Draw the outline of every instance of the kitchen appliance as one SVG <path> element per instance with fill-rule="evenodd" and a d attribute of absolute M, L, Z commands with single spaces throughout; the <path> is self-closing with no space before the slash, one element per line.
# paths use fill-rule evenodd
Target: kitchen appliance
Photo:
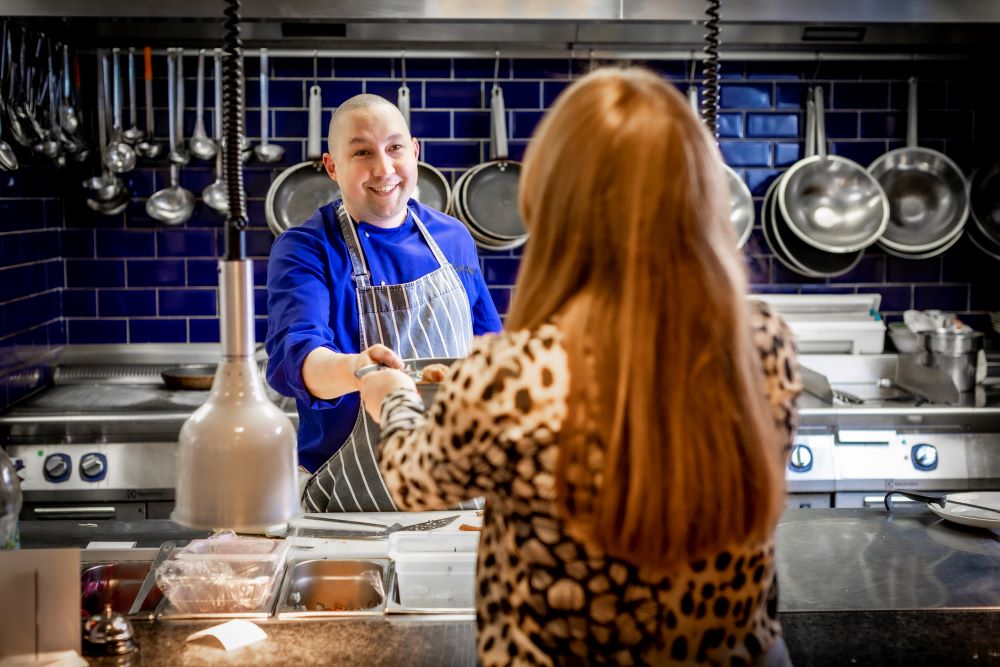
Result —
<path fill-rule="evenodd" d="M 750 298 L 767 303 L 780 313 L 794 334 L 800 354 L 881 354 L 884 350 L 886 327 L 878 312 L 881 301 L 880 293 L 835 295 L 825 294 L 753 294 Z"/>
<path fill-rule="evenodd" d="M 962 394 L 955 405 L 946 405 L 902 388 L 894 383 L 903 357 L 895 355 L 836 355 L 801 355 L 800 364 L 826 377 L 835 395 L 839 392 L 858 397 L 862 402 L 822 399 L 805 392 L 799 397 L 799 425 L 786 470 L 789 507 L 881 507 L 885 493 L 895 489 L 947 492 L 1000 489 L 1000 385 L 990 378 L 974 391 Z"/>
<path fill-rule="evenodd" d="M 206 400 L 209 391 L 171 390 L 164 384 L 160 372 L 180 364 L 217 362 L 220 355 L 218 344 L 155 344 L 147 345 L 65 346 L 46 388 L 0 414 L 0 440 L 19 472 L 24 500 L 21 519 L 135 520 L 168 518 L 173 506 L 179 432 L 184 421 Z M 269 389 L 269 397 L 294 421 L 298 421 L 293 399 L 280 396 Z"/>

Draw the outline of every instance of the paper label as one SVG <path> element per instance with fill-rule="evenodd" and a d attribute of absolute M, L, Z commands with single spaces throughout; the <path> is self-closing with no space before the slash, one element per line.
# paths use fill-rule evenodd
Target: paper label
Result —
<path fill-rule="evenodd" d="M 225 650 L 228 651 L 252 644 L 267 638 L 266 634 L 260 627 L 253 623 L 245 620 L 235 620 L 196 632 L 187 637 L 185 641 L 191 641 L 205 637 L 212 637 L 220 642 Z"/>

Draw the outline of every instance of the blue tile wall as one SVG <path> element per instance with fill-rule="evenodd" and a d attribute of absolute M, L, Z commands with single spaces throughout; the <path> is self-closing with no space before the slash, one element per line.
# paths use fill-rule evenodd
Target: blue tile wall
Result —
<path fill-rule="evenodd" d="M 19 172 L 0 174 L 0 409 L 33 390 L 18 371 L 63 343 L 212 342 L 219 340 L 216 297 L 217 257 L 223 247 L 222 218 L 199 202 L 191 219 L 179 227 L 166 227 L 145 215 L 145 200 L 169 182 L 167 162 L 145 162 L 124 178 L 134 198 L 124 213 L 107 217 L 88 210 L 75 183 L 93 174 L 93 165 L 74 165 L 62 173 L 28 160 Z M 819 83 L 827 94 L 826 126 L 832 152 L 866 163 L 905 141 L 906 79 L 920 75 L 921 143 L 948 153 L 968 173 L 997 146 L 986 103 L 974 69 L 930 62 L 723 62 L 719 131 L 723 156 L 747 182 L 758 206 L 772 180 L 802 155 L 801 139 L 806 89 Z M 973 322 L 986 322 L 987 311 L 1000 309 L 1000 290 L 995 289 L 998 264 L 963 241 L 939 257 L 917 261 L 901 260 L 872 247 L 848 275 L 828 280 L 807 279 L 789 271 L 773 258 L 758 226 L 744 250 L 753 290 L 771 293 L 880 293 L 884 314 L 892 320 L 910 307 L 954 309 Z M 335 107 L 354 94 L 367 91 L 394 100 L 404 74 L 399 58 L 321 58 L 314 77 L 312 58 L 271 58 L 271 124 L 275 139 L 287 152 L 275 166 L 249 162 L 245 174 L 250 222 L 246 247 L 253 258 L 258 340 L 266 333 L 266 260 L 273 239 L 265 224 L 263 202 L 271 180 L 283 169 L 304 159 L 308 92 L 314 81 L 322 88 L 324 125 Z M 404 78 L 410 90 L 413 129 L 422 143 L 422 157 L 454 179 L 489 155 L 489 97 L 495 69 L 492 58 L 445 60 L 409 58 Z M 498 74 L 507 105 L 512 157 L 520 156 L 545 109 L 591 64 L 587 60 L 502 58 Z M 507 313 L 522 251 L 481 252 L 482 269 L 500 313 Z M 256 143 L 260 126 L 258 62 L 247 58 L 247 132 Z M 198 195 L 214 178 L 213 163 L 193 162 L 182 170 L 181 183 Z M 690 62 L 651 61 L 645 64 L 684 90 L 689 86 Z M 155 117 L 161 135 L 166 127 L 165 67 L 161 58 L 154 61 Z M 185 129 L 189 135 L 194 121 L 196 59 L 185 58 Z M 206 85 L 207 127 L 213 127 L 213 87 Z M 84 79 L 94 69 L 83 64 Z"/>

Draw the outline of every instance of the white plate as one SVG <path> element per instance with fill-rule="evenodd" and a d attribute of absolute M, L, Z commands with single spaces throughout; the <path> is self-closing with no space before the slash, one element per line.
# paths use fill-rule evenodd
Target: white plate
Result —
<path fill-rule="evenodd" d="M 954 504 L 946 503 L 944 509 L 933 503 L 928 503 L 928 507 L 939 516 L 947 520 L 964 525 L 991 529 L 1000 528 L 1000 514 Z M 1000 492 L 966 492 L 964 493 L 947 494 L 946 499 L 1000 508 Z"/>

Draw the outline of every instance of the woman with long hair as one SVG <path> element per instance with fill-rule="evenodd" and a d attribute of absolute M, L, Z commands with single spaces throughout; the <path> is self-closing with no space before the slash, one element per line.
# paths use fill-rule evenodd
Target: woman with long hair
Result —
<path fill-rule="evenodd" d="M 521 179 L 520 209 L 530 235 L 503 335 L 480 339 L 467 358 L 455 364 L 427 412 L 408 375 L 390 369 L 364 377 L 361 398 L 383 429 L 379 463 L 396 504 L 406 510 L 440 509 L 479 494 L 487 499 L 477 572 L 478 646 L 483 664 L 574 662 L 752 664 L 785 662 L 776 611 L 773 534 L 783 503 L 783 465 L 795 428 L 795 401 L 799 387 L 792 337 L 782 321 L 761 303 L 747 301 L 747 278 L 729 219 L 727 187 L 716 146 L 681 94 L 654 74 L 640 69 L 599 69 L 566 89 L 540 124 L 527 152 Z"/>

